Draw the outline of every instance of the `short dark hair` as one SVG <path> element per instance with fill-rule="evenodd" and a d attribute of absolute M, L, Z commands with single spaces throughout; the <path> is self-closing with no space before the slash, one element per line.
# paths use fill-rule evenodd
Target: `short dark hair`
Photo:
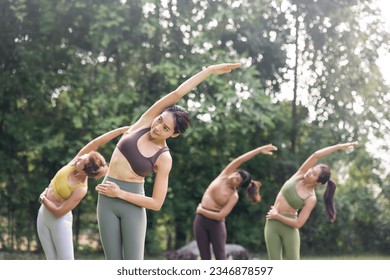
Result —
<path fill-rule="evenodd" d="M 182 134 L 186 131 L 190 124 L 190 119 L 188 111 L 186 110 L 182 107 L 178 105 L 171 105 L 164 110 L 164 112 L 171 112 L 175 119 L 175 122 L 174 133 Z"/>

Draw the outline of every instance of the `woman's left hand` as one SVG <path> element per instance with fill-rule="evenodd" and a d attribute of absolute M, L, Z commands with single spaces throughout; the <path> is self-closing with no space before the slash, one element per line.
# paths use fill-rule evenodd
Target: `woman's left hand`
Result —
<path fill-rule="evenodd" d="M 101 194 L 110 197 L 118 197 L 118 194 L 120 190 L 120 188 L 117 184 L 112 182 L 106 181 L 107 182 L 97 185 L 95 189 Z"/>
<path fill-rule="evenodd" d="M 39 195 L 42 196 L 46 196 L 48 189 L 49 188 L 45 188 L 44 191 Z"/>
<path fill-rule="evenodd" d="M 241 65 L 241 63 L 223 63 L 221 64 L 220 64 L 209 66 L 210 69 L 213 74 L 222 74 L 229 73 L 234 69 L 239 68 Z"/>
<path fill-rule="evenodd" d="M 270 144 L 260 147 L 262 153 L 266 155 L 273 155 L 273 151 L 277 151 L 278 149 L 277 147 L 271 144 Z"/>
<path fill-rule="evenodd" d="M 339 144 L 340 149 L 343 150 L 354 149 L 354 146 L 355 148 L 358 144 L 358 143 L 356 140 L 355 142 L 351 142 L 347 143 Z"/>

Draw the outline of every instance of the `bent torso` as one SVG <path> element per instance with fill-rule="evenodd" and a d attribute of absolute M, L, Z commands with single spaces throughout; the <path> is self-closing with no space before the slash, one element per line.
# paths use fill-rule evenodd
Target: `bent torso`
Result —
<path fill-rule="evenodd" d="M 296 215 L 298 211 L 290 206 L 283 195 L 282 191 L 279 191 L 275 201 L 274 206 L 279 213 L 291 214 Z M 303 182 L 302 178 L 299 177 L 295 179 L 298 180 L 297 184 L 295 185 L 295 189 L 299 197 L 300 197 L 304 200 L 305 200 L 310 196 L 314 195 L 315 197 L 315 193 L 314 190 L 312 192 L 308 192 L 303 186 Z M 290 180 L 295 178 L 293 176 Z"/>
<path fill-rule="evenodd" d="M 291 208 L 285 199 L 282 193 L 283 192 L 279 192 L 275 201 L 274 206 L 276 209 L 278 213 L 290 214 L 295 215 L 297 214 L 297 209 Z"/>
<path fill-rule="evenodd" d="M 46 197 L 58 207 L 66 200 L 61 200 L 58 198 L 57 197 L 54 193 L 53 189 L 52 188 L 50 183 L 48 190 L 46 194 Z"/>
<path fill-rule="evenodd" d="M 67 199 L 64 199 L 57 197 L 54 191 L 51 183 L 50 183 L 47 190 L 46 197 L 58 207 L 62 205 L 66 200 Z M 83 182 L 78 181 L 75 177 L 75 175 L 74 177 L 75 171 L 73 171 L 68 175 L 67 179 L 67 183 L 69 186 L 73 186 L 83 183 L 86 185 L 82 187 L 87 187 L 87 179 Z"/>
<path fill-rule="evenodd" d="M 132 182 L 144 182 L 144 177 L 137 174 L 132 168 L 130 164 L 126 158 L 118 148 L 116 147 L 111 157 L 107 174 L 107 176 L 123 181 Z M 138 141 L 137 144 L 138 149 L 143 156 L 147 158 L 151 157 L 163 147 L 159 145 L 157 145 L 150 140 L 150 133 L 148 132 L 141 136 Z M 138 127 L 130 129 L 127 133 L 134 133 L 143 128 Z M 126 136 L 124 134 L 122 137 Z"/>
<path fill-rule="evenodd" d="M 224 207 L 231 197 L 236 191 L 228 187 L 227 182 L 227 176 L 218 176 L 208 187 L 205 192 L 202 198 L 201 203 L 202 207 L 209 210 L 216 211 L 220 211 Z"/>

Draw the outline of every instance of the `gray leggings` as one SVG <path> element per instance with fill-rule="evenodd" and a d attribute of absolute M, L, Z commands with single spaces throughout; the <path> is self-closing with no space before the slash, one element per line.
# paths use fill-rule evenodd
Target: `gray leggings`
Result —
<path fill-rule="evenodd" d="M 281 260 L 283 255 L 283 248 L 285 251 L 285 256 L 287 260 L 300 260 L 300 234 L 298 228 L 293 228 L 277 220 L 273 219 L 269 220 L 267 219 L 264 230 L 264 234 L 269 260 Z M 297 218 L 297 215 L 285 214 L 281 215 L 291 218 Z"/>
<path fill-rule="evenodd" d="M 144 249 L 147 221 L 145 208 L 137 206 L 133 204 L 118 198 L 111 198 L 98 194 L 97 215 L 100 236 L 106 259 L 111 260 L 142 260 L 144 257 Z M 121 189 L 128 192 L 144 195 L 144 190 L 143 183 L 135 183 L 122 181 L 106 176 L 102 182 L 109 181 L 118 184 Z"/>
<path fill-rule="evenodd" d="M 56 217 L 42 204 L 39 210 L 37 220 L 37 227 L 38 235 L 47 259 L 50 260 L 73 260 L 74 258 L 73 238 L 72 231 L 72 223 L 73 217 L 71 211 L 61 217 Z"/>

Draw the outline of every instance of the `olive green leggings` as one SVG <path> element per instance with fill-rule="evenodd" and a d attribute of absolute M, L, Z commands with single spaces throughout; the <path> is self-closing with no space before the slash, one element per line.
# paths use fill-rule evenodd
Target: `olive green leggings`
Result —
<path fill-rule="evenodd" d="M 277 220 L 273 219 L 269 220 L 267 219 L 264 230 L 264 234 L 269 260 L 279 260 L 283 259 L 283 248 L 284 250 L 285 258 L 288 260 L 300 260 L 300 234 L 298 229 L 289 226 Z M 296 215 L 282 214 L 285 216 L 291 218 L 296 218 Z"/>
<path fill-rule="evenodd" d="M 106 259 L 111 260 L 142 260 L 144 257 L 144 249 L 147 221 L 145 208 L 140 207 L 118 198 L 111 198 L 98 194 L 97 215 L 100 237 Z M 118 184 L 121 189 L 130 192 L 144 195 L 144 190 L 143 183 L 134 183 L 121 181 L 107 176 L 102 182 L 109 181 Z"/>

